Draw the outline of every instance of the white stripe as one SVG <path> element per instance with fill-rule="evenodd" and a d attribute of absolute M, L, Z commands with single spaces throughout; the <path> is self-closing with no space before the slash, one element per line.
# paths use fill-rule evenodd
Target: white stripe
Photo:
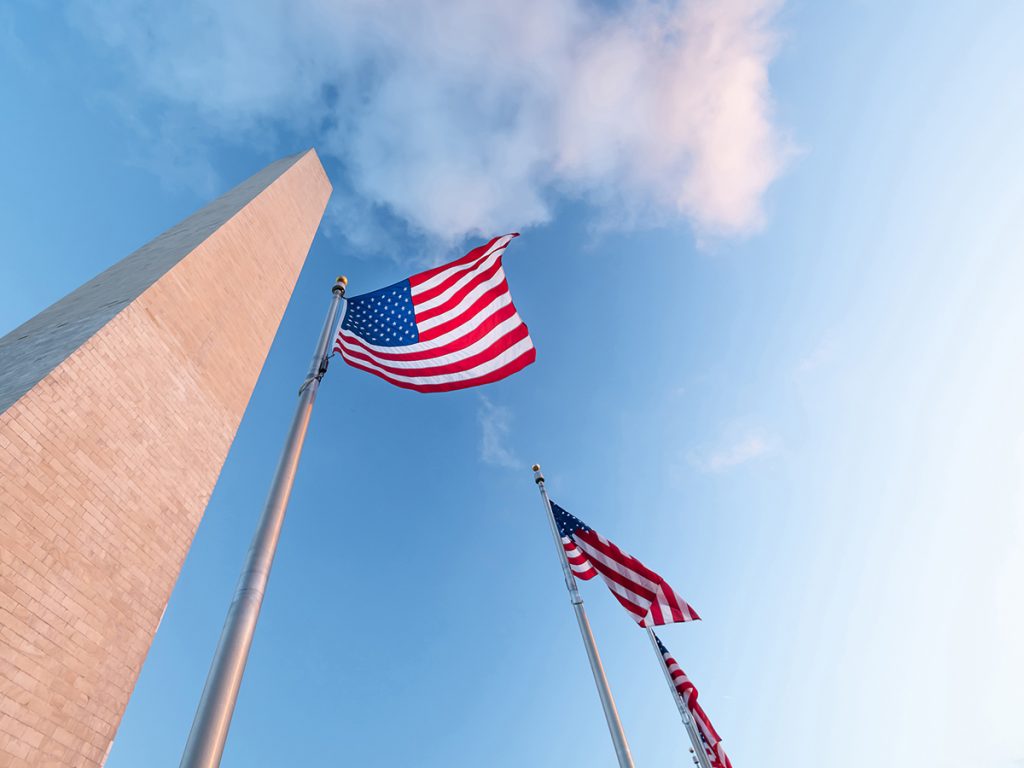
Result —
<path fill-rule="evenodd" d="M 616 572 L 642 587 L 657 595 L 659 585 L 651 581 L 639 573 L 619 563 L 590 545 L 586 541 L 579 539 L 577 541 L 591 560 L 596 560 L 611 570 Z M 649 607 L 652 601 L 643 599 L 640 604 Z M 598 534 L 604 544 L 610 543 Z"/>
<path fill-rule="evenodd" d="M 688 603 L 681 601 L 681 605 L 678 606 L 685 619 L 688 621 L 696 620 L 696 617 Z"/>
<path fill-rule="evenodd" d="M 419 303 L 413 302 L 417 311 L 425 311 L 441 305 L 447 301 L 461 288 L 491 267 L 500 257 L 502 253 L 495 253 L 488 257 L 475 268 L 458 279 L 453 285 L 437 296 Z M 414 298 L 419 291 L 413 293 Z"/>
<path fill-rule="evenodd" d="M 358 340 L 371 351 L 395 354 L 417 353 L 421 351 L 436 348 L 453 342 L 474 331 L 495 312 L 511 303 L 511 295 L 507 292 L 499 296 L 490 304 L 460 326 L 434 339 L 409 345 L 397 346 L 387 346 L 371 344 L 358 335 L 346 329 L 340 330 L 336 342 L 352 339 Z"/>
<path fill-rule="evenodd" d="M 421 333 L 443 323 L 459 315 L 471 306 L 478 299 L 489 290 L 500 285 L 505 281 L 505 275 L 503 269 L 499 268 L 491 278 L 484 282 L 477 285 L 453 308 L 439 315 L 417 323 L 417 328 Z"/>
<path fill-rule="evenodd" d="M 584 564 L 589 567 L 589 564 L 586 560 L 585 555 L 577 548 L 575 548 L 570 550 L 566 550 L 566 554 L 567 558 L 580 560 L 582 558 Z"/>
<path fill-rule="evenodd" d="M 594 553 L 592 548 L 588 547 L 585 542 L 579 541 L 579 545 L 583 548 L 584 552 L 595 566 L 595 568 L 602 576 L 610 590 L 621 596 L 635 606 L 639 617 L 643 617 L 643 612 L 649 607 L 650 603 L 642 597 L 623 585 L 611 579 L 602 572 L 599 564 L 593 562 L 596 560 L 600 563 L 604 564 L 607 559 L 600 553 Z"/>
<path fill-rule="evenodd" d="M 659 607 L 663 621 L 671 623 L 673 618 L 672 607 L 665 602 L 666 595 L 660 585 L 656 592 L 656 598 L 652 605 L 652 609 L 655 604 Z M 649 612 L 653 621 L 653 610 Z M 681 614 L 682 612 L 685 618 L 685 612 L 680 610 Z"/>
<path fill-rule="evenodd" d="M 714 747 L 714 745 L 718 743 L 715 739 L 704 719 L 693 712 L 693 718 L 699 726 L 709 746 Z"/>
<path fill-rule="evenodd" d="M 659 584 L 656 593 L 656 602 L 660 606 L 663 617 L 671 619 L 673 607 L 681 613 L 685 621 L 694 620 L 694 616 L 686 602 L 670 588 L 666 591 L 666 584 Z"/>
<path fill-rule="evenodd" d="M 412 371 L 436 366 L 453 364 L 481 352 L 522 325 L 522 321 L 518 315 L 514 315 L 496 326 L 479 340 L 461 350 L 445 355 L 418 360 L 404 360 L 398 361 L 385 359 L 377 356 L 342 338 L 341 345 L 345 351 L 364 354 L 372 358 L 373 362 L 379 365 L 405 369 Z"/>
<path fill-rule="evenodd" d="M 407 376 L 394 374 L 384 370 L 373 364 L 362 360 L 352 360 L 357 364 L 379 372 L 382 376 L 390 380 L 422 385 L 440 384 L 467 380 L 481 377 L 498 369 L 512 362 L 533 348 L 531 340 L 527 337 L 514 345 L 496 357 L 468 370 L 455 372 L 450 374 L 431 376 Z"/>
<path fill-rule="evenodd" d="M 462 264 L 443 270 L 412 289 L 412 295 L 425 291 L 438 285 L 454 274 L 471 269 L 473 262 L 469 264 Z M 509 234 L 498 239 L 480 258 L 485 258 L 500 249 L 504 249 L 512 238 Z"/>
<path fill-rule="evenodd" d="M 335 337 L 336 339 L 341 333 L 341 328 L 348 310 L 349 299 L 342 297 L 341 307 L 337 321 Z"/>
<path fill-rule="evenodd" d="M 571 558 L 586 557 L 583 553 L 571 538 L 562 536 L 561 539 L 563 543 L 571 545 L 572 549 L 566 549 L 563 545 L 571 570 L 578 575 L 585 575 L 597 572 L 593 567 L 586 559 L 583 563 L 576 564 L 571 562 Z"/>
<path fill-rule="evenodd" d="M 637 614 L 637 620 L 643 618 L 642 612 L 646 604 L 645 600 L 624 586 L 610 579 L 603 572 L 602 576 L 610 590 L 622 597 L 638 610 L 629 612 Z M 641 626 L 647 626 L 645 623 Z M 601 573 L 599 569 L 597 573 Z"/>
<path fill-rule="evenodd" d="M 569 537 L 562 537 L 563 547 L 566 553 L 567 557 L 578 557 L 584 555 L 581 551 Z"/>
<path fill-rule="evenodd" d="M 651 605 L 645 618 L 650 618 L 653 627 L 659 625 L 654 615 L 653 607 L 656 605 L 660 608 L 661 620 L 662 618 L 661 624 L 669 623 L 673 623 L 673 615 L 669 607 L 659 601 L 651 602 Z"/>

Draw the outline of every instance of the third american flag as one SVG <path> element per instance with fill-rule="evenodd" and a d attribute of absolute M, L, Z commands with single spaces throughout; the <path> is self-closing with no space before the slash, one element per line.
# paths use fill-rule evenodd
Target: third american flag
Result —
<path fill-rule="evenodd" d="M 721 739 L 698 701 L 698 691 L 658 637 L 655 636 L 656 641 L 677 692 L 682 699 L 697 725 L 698 732 L 707 754 L 713 768 L 732 768 L 732 765 L 722 746 Z"/>
<path fill-rule="evenodd" d="M 420 273 L 385 288 L 348 299 L 334 345 L 348 364 L 374 374 L 398 386 L 422 392 L 448 391 L 489 383 L 509 376 L 535 361 L 536 353 L 527 329 L 513 304 L 500 259 L 515 233 L 495 238 L 453 262 Z"/>

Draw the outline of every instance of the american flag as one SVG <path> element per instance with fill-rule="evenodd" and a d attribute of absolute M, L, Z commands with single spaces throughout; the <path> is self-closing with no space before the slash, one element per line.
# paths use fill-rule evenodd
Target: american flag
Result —
<path fill-rule="evenodd" d="M 398 386 L 422 392 L 447 391 L 485 384 L 505 378 L 535 361 L 536 353 L 527 329 L 514 307 L 500 259 L 514 233 L 495 238 L 454 262 L 420 273 L 388 287 L 348 299 L 334 346 L 349 365 L 372 373 Z"/>
<path fill-rule="evenodd" d="M 615 596 L 640 626 L 644 627 L 696 620 L 700 618 L 691 606 L 684 601 L 661 577 L 592 529 L 580 520 L 552 502 L 552 509 L 571 569 L 576 577 L 587 581 L 600 573 Z"/>
<path fill-rule="evenodd" d="M 731 762 L 725 752 L 719 736 L 698 701 L 698 691 L 661 641 L 655 636 L 659 648 L 672 678 L 675 687 L 685 703 L 695 722 L 707 755 L 713 768 L 732 768 Z"/>

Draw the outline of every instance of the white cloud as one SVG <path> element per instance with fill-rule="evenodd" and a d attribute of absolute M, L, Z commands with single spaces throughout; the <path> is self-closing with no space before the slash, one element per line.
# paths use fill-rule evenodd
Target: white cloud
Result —
<path fill-rule="evenodd" d="M 776 442 L 758 433 L 750 432 L 723 448 L 716 449 L 705 454 L 692 454 L 690 458 L 693 465 L 702 472 L 711 473 L 720 473 L 741 465 L 770 453 L 776 449 Z"/>
<path fill-rule="evenodd" d="M 557 197 L 581 198 L 599 208 L 604 226 L 631 226 L 684 216 L 704 235 L 743 234 L 762 224 L 762 196 L 783 165 L 787 150 L 773 122 L 767 69 L 776 47 L 772 18 L 780 0 L 629 0 L 610 8 L 578 0 L 522 0 L 512 3 L 459 0 L 440 4 L 426 0 L 187 0 L 175 3 L 111 0 L 75 6 L 75 21 L 123 58 L 141 90 L 166 102 L 195 110 L 201 123 L 220 137 L 252 143 L 274 133 L 313 140 L 321 152 L 339 160 L 347 171 L 346 188 L 358 206 L 382 207 L 414 229 L 447 241 L 547 222 Z"/>
<path fill-rule="evenodd" d="M 501 467 L 522 469 L 525 465 L 512 453 L 507 444 L 513 415 L 508 407 L 495 405 L 486 395 L 480 395 L 477 416 L 481 431 L 480 442 L 480 458 L 484 463 Z"/>

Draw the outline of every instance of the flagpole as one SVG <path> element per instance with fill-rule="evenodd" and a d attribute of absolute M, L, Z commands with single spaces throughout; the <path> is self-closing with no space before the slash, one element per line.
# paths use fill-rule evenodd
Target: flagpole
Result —
<path fill-rule="evenodd" d="M 660 649 L 653 628 L 645 627 L 646 631 L 665 677 L 667 683 L 672 694 L 692 745 L 691 752 L 695 754 L 694 761 L 703 768 L 712 768 L 694 719 L 687 704 L 676 688 L 665 658 Z"/>
<path fill-rule="evenodd" d="M 299 390 L 297 407 L 272 481 L 271 488 L 245 561 L 222 631 L 180 764 L 181 768 L 217 768 L 220 763 L 245 666 L 259 614 L 319 384 L 327 368 L 327 357 L 347 279 L 339 276 L 332 288 L 332 299 L 307 375 Z"/>
<path fill-rule="evenodd" d="M 579 626 L 611 737 L 620 768 L 634 768 L 634 764 L 624 732 L 603 667 L 589 622 L 556 525 L 540 466 L 535 464 L 533 468 L 535 482 L 538 486 L 547 515 L 561 565 L 565 582 Z"/>

